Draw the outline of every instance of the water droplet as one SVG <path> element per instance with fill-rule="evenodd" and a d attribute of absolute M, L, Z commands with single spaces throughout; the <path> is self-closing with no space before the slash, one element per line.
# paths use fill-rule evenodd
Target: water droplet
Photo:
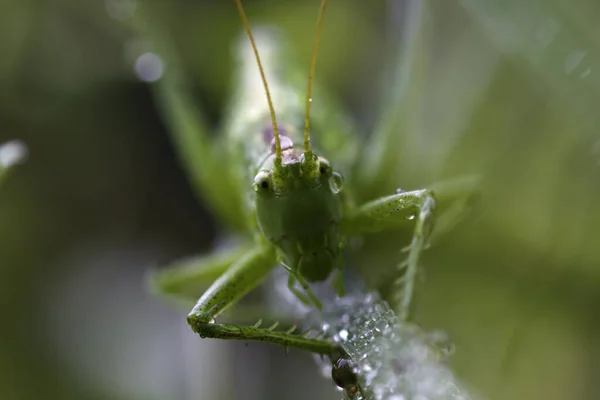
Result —
<path fill-rule="evenodd" d="M 387 311 L 385 306 L 383 304 L 379 303 L 376 303 L 374 309 L 376 313 L 382 314 L 386 312 Z"/>
<path fill-rule="evenodd" d="M 23 141 L 17 140 L 13 140 L 1 145 L 0 148 L 0 167 L 9 168 L 15 165 L 23 162 L 26 158 L 28 154 L 28 150 L 26 146 Z"/>
<path fill-rule="evenodd" d="M 287 150 L 293 148 L 293 142 L 291 138 L 284 135 L 286 134 L 285 130 L 280 128 L 279 126 L 280 142 L 280 147 L 282 151 Z M 270 147 L 270 151 L 273 153 L 277 152 L 276 151 L 276 140 L 274 136 L 272 140 L 271 138 Z M 271 127 L 271 132 L 274 132 L 273 131 Z M 270 134 L 273 135 L 272 133 Z"/>
<path fill-rule="evenodd" d="M 322 312 L 311 314 L 317 324 L 323 327 L 327 326 L 332 337 L 343 349 L 346 355 L 356 366 L 361 379 L 362 387 L 373 395 L 368 397 L 378 400 L 389 399 L 397 400 L 418 399 L 441 399 L 468 400 L 472 398 L 463 389 L 443 359 L 440 349 L 445 343 L 434 343 L 446 338 L 442 331 L 427 332 L 417 326 L 398 319 L 393 311 L 377 292 L 369 292 L 359 285 L 352 287 L 356 282 L 350 281 L 344 298 L 337 298 L 332 292 L 330 299 L 325 295 Z M 280 286 L 287 289 L 285 283 L 288 277 L 282 273 Z M 295 297 L 290 296 L 296 303 L 300 303 Z M 325 293 L 329 293 L 329 288 L 327 284 Z M 325 367 L 323 375 L 327 375 Z"/>
<path fill-rule="evenodd" d="M 564 65 L 566 74 L 569 75 L 578 67 L 583 60 L 587 54 L 587 52 L 580 50 L 574 51 L 568 54 L 565 60 L 565 64 Z"/>
<path fill-rule="evenodd" d="M 414 219 L 415 217 L 415 215 L 413 214 L 408 216 L 407 215 L 406 220 L 410 220 L 409 221 Z"/>
<path fill-rule="evenodd" d="M 407 191 L 401 188 L 397 188 L 395 193 L 398 194 L 404 193 Z"/>
<path fill-rule="evenodd" d="M 376 330 L 381 333 L 385 332 L 385 331 L 388 327 L 389 326 L 386 320 L 384 319 L 380 319 L 376 320 L 375 327 Z"/>
<path fill-rule="evenodd" d="M 344 180 L 343 176 L 339 173 L 338 172 L 334 172 L 330 180 L 330 187 L 333 193 L 338 193 L 342 191 L 344 186 Z"/>
<path fill-rule="evenodd" d="M 313 99 L 311 98 L 309 98 L 309 102 L 312 103 Z"/>
<path fill-rule="evenodd" d="M 347 341 L 348 337 L 349 334 L 347 330 L 344 329 L 339 332 L 339 334 L 340 338 L 345 341 L 346 339 Z"/>
<path fill-rule="evenodd" d="M 151 52 L 147 52 L 139 56 L 135 62 L 134 67 L 136 74 L 140 80 L 147 82 L 153 82 L 161 78 L 164 72 L 164 65 L 162 59 L 157 55 Z"/>

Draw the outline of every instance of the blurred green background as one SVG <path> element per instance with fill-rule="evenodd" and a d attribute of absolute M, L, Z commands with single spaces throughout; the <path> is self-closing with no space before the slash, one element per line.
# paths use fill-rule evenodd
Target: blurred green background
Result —
<path fill-rule="evenodd" d="M 132 66 L 142 48 L 123 21 L 134 1 L 4 0 L 0 4 L 0 142 L 19 137 L 29 145 L 30 157 L 0 188 L 0 399 L 339 399 L 331 381 L 321 378 L 310 355 L 269 345 L 201 341 L 184 323 L 185 310 L 172 309 L 144 292 L 143 271 L 179 257 L 207 250 L 223 230 L 194 194 L 177 160 L 146 85 L 136 78 Z M 489 399 L 600 399 L 600 75 L 600 3 L 594 0 L 463 0 L 430 3 L 421 51 L 427 54 L 427 64 L 407 77 L 418 93 L 411 101 L 414 109 L 402 130 L 405 146 L 397 150 L 404 167 L 394 172 L 400 188 L 411 189 L 465 173 L 482 174 L 481 195 L 471 219 L 440 240 L 424 257 L 425 272 L 419 286 L 416 321 L 427 329 L 444 329 L 457 346 L 449 363 L 464 383 Z M 343 101 L 362 133 L 369 134 L 383 105 L 379 98 L 385 64 L 403 32 L 405 1 L 330 1 L 318 66 L 318 79 Z M 143 0 L 143 6 L 168 26 L 192 79 L 199 105 L 216 125 L 227 102 L 233 70 L 231 46 L 242 30 L 232 2 L 201 0 Z M 300 61 L 309 59 L 318 1 L 247 0 L 247 11 L 252 23 L 274 23 L 285 31 Z M 392 267 L 397 260 L 398 239 L 370 243 L 361 265 Z M 362 268 L 364 278 L 375 285 L 385 275 L 381 268 Z"/>

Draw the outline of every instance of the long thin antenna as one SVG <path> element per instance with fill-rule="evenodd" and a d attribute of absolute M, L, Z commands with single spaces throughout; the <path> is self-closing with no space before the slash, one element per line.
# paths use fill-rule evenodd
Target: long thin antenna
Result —
<path fill-rule="evenodd" d="M 327 2 L 327 0 L 322 0 L 318 17 L 317 27 L 317 31 L 314 43 L 310 66 L 306 103 L 304 134 L 304 143 L 305 153 L 311 153 L 309 130 L 310 126 L 310 107 L 312 100 L 312 89 L 319 43 L 322 29 L 322 25 Z"/>
<path fill-rule="evenodd" d="M 276 119 L 275 111 L 273 105 L 264 70 L 261 62 L 255 41 L 246 15 L 240 0 L 235 0 L 236 5 L 251 44 L 260 72 L 266 94 L 272 122 L 275 141 L 276 153 L 275 163 L 280 166 L 282 162 L 282 154 L 278 126 Z"/>

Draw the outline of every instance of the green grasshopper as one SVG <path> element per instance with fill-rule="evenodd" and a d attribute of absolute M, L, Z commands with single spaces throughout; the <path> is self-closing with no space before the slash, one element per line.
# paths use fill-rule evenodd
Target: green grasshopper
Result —
<path fill-rule="evenodd" d="M 214 143 L 204 120 L 191 106 L 193 102 L 183 90 L 185 81 L 177 69 L 174 55 L 168 55 L 167 73 L 154 86 L 157 100 L 166 121 L 170 126 L 180 155 L 190 168 L 189 172 L 218 217 L 246 233 L 245 242 L 225 252 L 216 253 L 154 273 L 151 278 L 152 289 L 161 294 L 189 296 L 191 287 L 217 278 L 197 301 L 186 319 L 191 328 L 203 338 L 269 342 L 329 356 L 333 360 L 340 358 L 340 349 L 327 340 L 274 330 L 277 324 L 270 327 L 217 323 L 215 319 L 263 281 L 274 268 L 281 266 L 289 272 L 288 287 L 302 303 L 321 309 L 321 304 L 310 288 L 311 283 L 330 280 L 340 297 L 344 294 L 342 253 L 347 239 L 389 229 L 410 220 L 415 224 L 407 260 L 398 266 L 404 270 L 402 295 L 399 306 L 401 319 L 408 316 L 419 257 L 431 232 L 436 201 L 432 190 L 399 191 L 358 205 L 354 203 L 355 193 L 363 193 L 372 186 L 372 175 L 353 171 L 381 171 L 382 163 L 394 156 L 393 139 L 394 129 L 385 127 L 366 140 L 355 134 L 353 127 L 333 101 L 316 87 L 314 98 L 319 105 L 311 112 L 314 73 L 322 24 L 327 1 L 322 0 L 317 22 L 317 30 L 310 66 L 307 89 L 304 74 L 286 66 L 287 57 L 268 36 L 253 35 L 240 0 L 234 0 L 251 44 L 240 47 L 238 86 L 230 111 L 232 118 L 218 137 L 223 143 Z M 375 151 L 359 152 L 360 146 L 371 147 Z M 375 146 L 368 141 L 376 139 L 385 145 Z"/>

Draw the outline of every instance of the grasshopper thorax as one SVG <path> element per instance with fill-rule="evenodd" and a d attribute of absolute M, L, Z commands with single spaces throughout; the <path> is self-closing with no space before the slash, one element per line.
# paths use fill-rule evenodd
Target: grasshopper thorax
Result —
<path fill-rule="evenodd" d="M 283 150 L 280 164 L 273 151 L 260 167 L 253 184 L 255 195 L 255 205 L 258 225 L 264 237 L 279 248 L 287 265 L 296 270 L 309 282 L 325 280 L 334 268 L 339 252 L 338 224 L 341 217 L 341 205 L 340 192 L 342 188 L 342 178 L 340 174 L 333 171 L 331 164 L 324 158 L 294 147 L 290 137 L 281 136 L 281 143 L 287 144 Z"/>

